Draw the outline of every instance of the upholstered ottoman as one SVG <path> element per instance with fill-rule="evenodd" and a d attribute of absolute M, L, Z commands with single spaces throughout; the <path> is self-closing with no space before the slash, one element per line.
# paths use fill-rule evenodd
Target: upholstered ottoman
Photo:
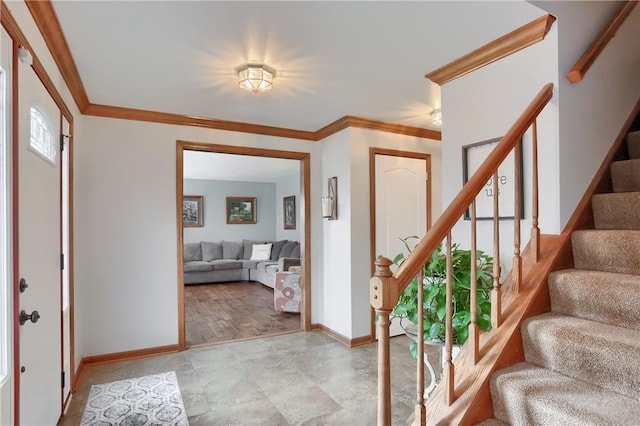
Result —
<path fill-rule="evenodd" d="M 276 312 L 288 312 L 299 313 L 302 299 L 302 290 L 299 284 L 300 282 L 300 266 L 291 266 L 288 271 L 275 273 L 274 302 L 274 308 Z"/>

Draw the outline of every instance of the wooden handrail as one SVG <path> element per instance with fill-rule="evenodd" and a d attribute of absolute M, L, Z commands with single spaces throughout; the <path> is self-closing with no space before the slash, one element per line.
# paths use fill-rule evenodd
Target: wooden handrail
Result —
<path fill-rule="evenodd" d="M 638 4 L 638 0 L 633 1 L 627 1 L 614 17 L 599 35 L 567 74 L 568 79 L 572 83 L 576 83 L 582 80 L 584 76 L 594 62 L 609 42 L 615 35 L 620 27 L 624 22 L 633 9 Z"/>
<path fill-rule="evenodd" d="M 399 287 L 395 290 L 398 295 L 404 290 L 413 277 L 417 275 L 424 264 L 424 259 L 428 258 L 435 250 L 485 185 L 497 168 L 505 159 L 553 96 L 553 83 L 549 83 L 544 86 L 474 174 L 425 236 L 416 246 L 411 254 L 396 272 L 393 279 Z"/>

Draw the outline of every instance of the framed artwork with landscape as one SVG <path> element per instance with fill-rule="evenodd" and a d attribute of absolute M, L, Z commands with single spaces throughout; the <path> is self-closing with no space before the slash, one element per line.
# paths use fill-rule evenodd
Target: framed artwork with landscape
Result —
<path fill-rule="evenodd" d="M 520 219 L 523 219 L 524 199 L 522 192 L 523 185 L 522 140 L 514 148 L 499 167 L 497 180 L 498 184 L 499 219 L 514 219 L 517 207 Z M 471 144 L 462 147 L 463 159 L 463 185 L 469 180 L 502 138 L 495 138 L 488 140 Z M 494 190 L 493 176 L 484 186 L 476 198 L 476 219 L 481 220 L 493 220 Z M 466 209 L 464 216 L 465 221 L 470 219 L 470 209 Z M 515 191 L 519 182 L 519 193 L 517 198 Z"/>
<path fill-rule="evenodd" d="M 226 197 L 226 218 L 227 224 L 257 224 L 257 212 L 256 197 Z"/>
<path fill-rule="evenodd" d="M 203 227 L 203 217 L 202 213 L 203 209 L 203 196 L 187 195 L 183 195 L 183 227 Z"/>
<path fill-rule="evenodd" d="M 296 228 L 296 210 L 295 195 L 283 197 L 283 217 L 284 229 L 295 230 Z"/>

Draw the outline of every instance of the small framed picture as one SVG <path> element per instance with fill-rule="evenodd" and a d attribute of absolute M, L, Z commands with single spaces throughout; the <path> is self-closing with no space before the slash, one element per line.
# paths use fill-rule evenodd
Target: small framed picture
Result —
<path fill-rule="evenodd" d="M 295 230 L 296 228 L 296 208 L 295 195 L 283 197 L 283 217 L 284 229 Z"/>
<path fill-rule="evenodd" d="M 203 196 L 185 195 L 183 197 L 183 227 L 203 227 Z"/>
<path fill-rule="evenodd" d="M 505 159 L 498 169 L 499 219 L 514 219 L 517 207 L 519 216 L 523 220 L 524 200 L 522 192 L 523 184 L 522 149 L 522 139 Z M 497 138 L 468 145 L 462 147 L 463 159 L 463 185 L 470 179 L 501 139 Z M 476 198 L 476 215 L 478 220 L 493 220 L 494 181 L 492 177 L 486 184 Z M 519 203 L 516 207 L 515 187 L 518 180 L 520 191 Z M 466 209 L 464 216 L 465 221 L 470 219 L 470 209 Z M 519 166 L 514 165 L 518 157 Z"/>
<path fill-rule="evenodd" d="M 257 212 L 256 197 L 226 197 L 226 212 L 227 224 L 257 224 Z"/>

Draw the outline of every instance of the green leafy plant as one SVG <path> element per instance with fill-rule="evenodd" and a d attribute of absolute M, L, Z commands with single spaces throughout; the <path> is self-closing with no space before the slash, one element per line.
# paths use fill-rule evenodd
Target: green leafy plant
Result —
<path fill-rule="evenodd" d="M 423 266 L 424 310 L 423 320 L 424 326 L 424 341 L 433 340 L 445 341 L 446 289 L 446 254 L 440 245 Z M 452 305 L 453 344 L 463 345 L 468 337 L 471 318 L 470 300 L 471 290 L 471 251 L 462 249 L 456 242 L 452 246 Z M 478 249 L 476 253 L 477 277 L 477 322 L 480 329 L 487 331 L 491 329 L 491 311 L 490 294 L 492 283 L 493 258 Z M 408 334 L 412 334 L 402 320 L 408 320 L 416 331 L 418 322 L 418 278 L 416 277 L 406 287 L 392 313 L 392 318 L 400 318 L 401 324 Z M 416 236 L 400 238 L 407 250 L 407 257 L 412 251 L 411 241 L 420 239 Z M 405 253 L 399 253 L 392 262 L 399 266 L 406 260 Z M 416 358 L 417 343 L 413 341 L 410 347 L 411 355 Z"/>

